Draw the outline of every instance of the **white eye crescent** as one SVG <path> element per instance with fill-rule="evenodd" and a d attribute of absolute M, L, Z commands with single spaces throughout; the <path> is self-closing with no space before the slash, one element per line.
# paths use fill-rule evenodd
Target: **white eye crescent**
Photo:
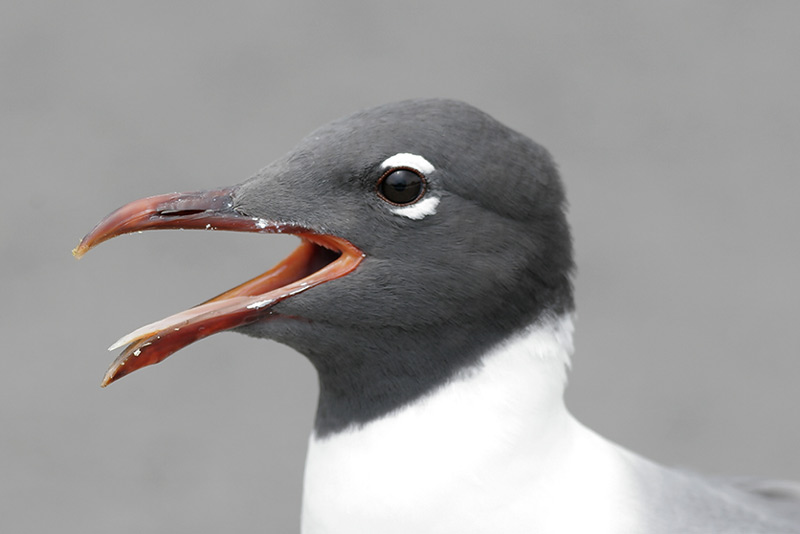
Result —
<path fill-rule="evenodd" d="M 430 196 L 414 204 L 408 206 L 393 208 L 391 211 L 395 214 L 400 215 L 415 220 L 420 220 L 429 215 L 433 215 L 436 213 L 436 209 L 440 201 L 438 197 Z"/>
<path fill-rule="evenodd" d="M 431 174 L 436 168 L 427 160 L 423 157 L 419 155 L 408 153 L 398 153 L 386 159 L 381 165 L 382 169 L 394 168 L 392 167 L 402 168 L 404 167 L 414 169 L 424 176 Z"/>
<path fill-rule="evenodd" d="M 416 172 L 425 182 L 426 176 L 435 171 L 435 167 L 426 159 L 419 155 L 408 153 L 398 153 L 382 161 L 381 168 L 386 170 L 378 186 L 378 194 L 385 200 L 396 205 L 390 209 L 394 214 L 414 220 L 420 220 L 427 216 L 435 214 L 440 201 L 439 197 L 428 193 L 425 183 L 416 199 L 412 199 L 408 205 L 399 205 L 404 203 L 389 197 L 397 194 L 387 189 L 386 178 L 394 173 L 394 170 L 401 171 L 398 175 L 402 174 L 403 170 Z"/>

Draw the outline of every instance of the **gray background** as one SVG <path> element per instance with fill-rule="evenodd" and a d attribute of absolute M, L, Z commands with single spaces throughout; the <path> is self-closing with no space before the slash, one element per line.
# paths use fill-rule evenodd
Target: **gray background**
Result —
<path fill-rule="evenodd" d="M 305 445 L 317 394 L 313 369 L 302 357 L 279 345 L 227 333 L 214 336 L 103 391 L 98 382 L 113 356 L 103 349 L 120 335 L 142 324 L 190 306 L 265 270 L 294 247 L 294 238 L 198 232 L 158 232 L 112 240 L 76 263 L 68 252 L 101 216 L 125 202 L 147 195 L 237 183 L 284 152 L 313 127 L 360 108 L 414 96 L 444 96 L 467 100 L 549 147 L 559 162 L 569 191 L 577 251 L 578 336 L 568 401 L 576 415 L 595 430 L 658 461 L 707 471 L 800 479 L 799 361 L 800 231 L 800 42 L 798 2 L 491 2 L 267 2 L 29 2 L 3 2 L 0 8 L 0 115 L 2 357 L 0 361 L 0 529 L 4 532 L 289 532 L 297 529 Z"/>

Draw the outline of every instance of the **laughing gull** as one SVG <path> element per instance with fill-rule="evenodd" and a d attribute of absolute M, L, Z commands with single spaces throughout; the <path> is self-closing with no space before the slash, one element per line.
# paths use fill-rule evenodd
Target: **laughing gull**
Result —
<path fill-rule="evenodd" d="M 320 395 L 305 470 L 302 527 L 304 533 L 771 533 L 800 533 L 800 486 L 789 483 L 735 479 L 714 479 L 660 466 L 606 440 L 577 422 L 564 406 L 563 394 L 572 350 L 573 256 L 562 182 L 546 149 L 465 103 L 435 99 L 406 101 L 373 108 L 333 122 L 313 132 L 292 151 L 240 185 L 212 191 L 151 197 L 126 205 L 102 220 L 73 251 L 78 258 L 97 243 L 121 234 L 151 229 L 188 228 L 291 234 L 300 238 L 300 247 L 273 269 L 196 307 L 138 329 L 112 346 L 125 348 L 106 374 L 103 385 L 164 358 L 198 339 L 226 329 L 280 341 L 308 357 L 319 374 Z"/>

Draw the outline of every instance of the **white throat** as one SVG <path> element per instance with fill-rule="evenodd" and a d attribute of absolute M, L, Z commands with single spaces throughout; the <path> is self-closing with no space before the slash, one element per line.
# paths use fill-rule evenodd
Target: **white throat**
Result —
<path fill-rule="evenodd" d="M 564 406 L 563 393 L 572 345 L 572 319 L 564 317 L 532 326 L 485 355 L 481 364 L 417 401 L 364 426 L 322 438 L 311 435 L 306 467 L 302 521 L 303 533 L 370 532 L 537 532 L 565 532 L 562 510 L 556 510 L 561 493 L 569 502 L 568 493 L 592 492 L 585 499 L 596 501 L 591 507 L 604 517 L 621 512 L 601 497 L 609 488 L 592 488 L 581 479 L 587 468 L 610 484 L 618 484 L 614 448 L 575 422 Z"/>

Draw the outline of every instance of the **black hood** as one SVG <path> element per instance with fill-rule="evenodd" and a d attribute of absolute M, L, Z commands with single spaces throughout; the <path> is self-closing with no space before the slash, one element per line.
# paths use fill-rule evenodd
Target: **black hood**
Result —
<path fill-rule="evenodd" d="M 571 279 L 573 260 L 563 187 L 549 154 L 542 147 L 469 105 L 449 100 L 412 100 L 373 108 L 333 122 L 311 133 L 291 152 L 240 185 L 226 190 L 226 220 L 247 221 L 245 231 L 278 231 L 340 240 L 317 248 L 328 253 L 310 251 L 302 275 L 362 254 L 349 271 L 325 278 L 312 288 L 282 294 L 241 323 L 224 326 L 251 335 L 279 340 L 306 355 L 318 370 L 321 390 L 316 429 L 320 435 L 372 420 L 432 390 L 466 367 L 474 365 L 487 350 L 520 329 L 546 317 L 562 315 L 573 310 Z M 386 193 L 388 175 L 401 171 L 418 182 L 419 196 L 411 202 L 394 202 Z M 183 217 L 198 217 L 197 211 L 173 209 L 173 227 L 180 227 Z M 143 228 L 139 223 L 107 236 Z"/>

